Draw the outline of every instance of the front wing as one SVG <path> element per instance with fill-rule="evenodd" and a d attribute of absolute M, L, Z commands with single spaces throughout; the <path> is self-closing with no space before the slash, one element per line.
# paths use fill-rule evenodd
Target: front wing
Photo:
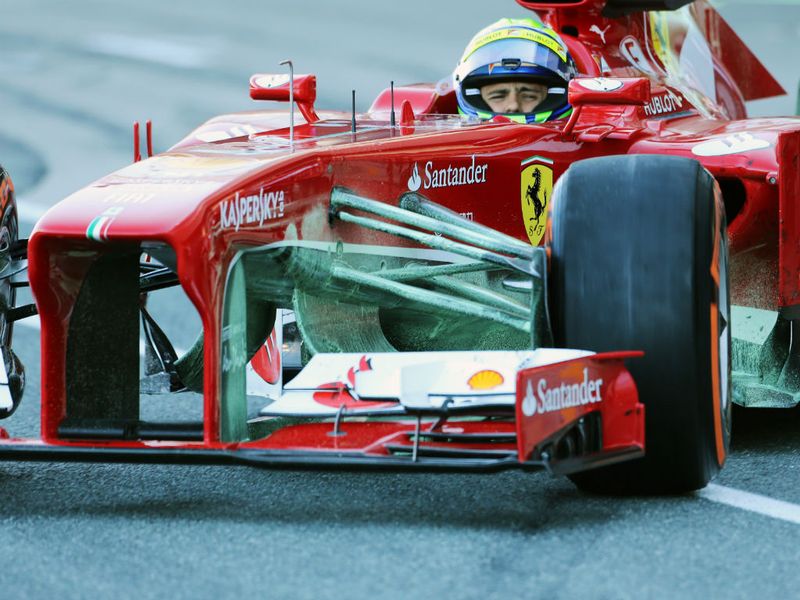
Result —
<path fill-rule="evenodd" d="M 388 389 L 379 400 L 358 396 L 357 390 L 375 389 L 373 377 L 359 387 L 343 385 L 339 391 L 353 400 L 346 407 L 310 420 L 299 415 L 269 414 L 250 421 L 257 440 L 232 444 L 208 443 L 202 439 L 202 427 L 194 430 L 190 424 L 161 425 L 148 431 L 145 423 L 133 435 L 137 439 L 108 441 L 84 439 L 64 440 L 56 444 L 30 439 L 12 438 L 0 430 L 0 458 L 6 460 L 151 463 L 246 464 L 267 467 L 407 470 L 494 471 L 513 468 L 530 470 L 545 469 L 557 474 L 567 474 L 643 456 L 644 450 L 644 410 L 624 360 L 641 356 L 638 352 L 598 354 L 563 350 L 545 359 L 541 349 L 527 354 L 511 372 L 513 385 L 507 386 L 508 352 L 471 353 L 474 371 L 470 380 L 474 392 L 460 397 L 455 387 L 450 401 L 443 401 L 447 376 L 431 386 L 426 399 L 417 391 L 409 396 Z M 421 353 L 405 363 L 406 379 L 414 381 L 431 361 L 445 374 L 454 372 L 439 353 Z M 358 364 L 380 364 L 380 355 L 358 357 Z M 369 409 L 374 403 L 394 408 L 385 413 Z M 391 382 L 393 375 L 385 371 L 378 373 Z"/>

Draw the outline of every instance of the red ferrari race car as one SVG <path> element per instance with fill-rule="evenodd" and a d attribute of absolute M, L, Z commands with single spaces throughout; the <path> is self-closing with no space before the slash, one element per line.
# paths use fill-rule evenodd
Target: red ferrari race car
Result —
<path fill-rule="evenodd" d="M 0 453 L 6 459 L 238 463 L 268 466 L 471 470 L 542 469 L 567 474 L 584 490 L 670 493 L 701 488 L 725 462 L 730 432 L 732 363 L 742 380 L 733 397 L 743 403 L 797 403 L 798 348 L 789 344 L 800 297 L 798 230 L 800 119 L 746 119 L 744 101 L 782 93 L 780 86 L 705 0 L 581 0 L 553 3 L 517 0 L 542 18 L 531 26 L 514 22 L 476 36 L 451 80 L 388 88 L 365 113 L 316 111 L 316 78 L 292 73 L 251 77 L 251 98 L 289 103 L 287 107 L 219 116 L 199 127 L 168 152 L 137 161 L 68 197 L 42 217 L 28 242 L 17 240 L 12 187 L 5 187 L 2 218 L 2 340 L 6 378 L 0 384 L 6 415 L 19 403 L 25 378 L 11 348 L 11 323 L 37 310 L 42 319 L 42 439 L 3 438 Z M 194 346 L 179 355 L 148 309 L 162 288 L 179 285 L 199 312 L 203 330 Z M 768 344 L 731 346 L 730 301 L 782 311 Z M 141 418 L 143 397 L 153 394 L 185 396 L 202 408 L 202 422 L 155 422 Z M 533 62 L 511 56 L 486 63 L 485 50 L 523 40 L 544 53 Z M 36 306 L 11 307 L 25 259 Z M 540 108 L 531 119 L 519 108 L 494 109 L 514 94 Z M 525 83 L 546 64 L 563 79 Z"/>

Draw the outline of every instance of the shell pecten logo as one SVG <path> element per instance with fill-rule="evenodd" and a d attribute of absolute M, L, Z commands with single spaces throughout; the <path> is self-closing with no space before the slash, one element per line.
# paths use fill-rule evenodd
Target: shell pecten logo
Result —
<path fill-rule="evenodd" d="M 504 378 L 499 372 L 492 370 L 481 370 L 471 376 L 468 381 L 469 388 L 476 390 L 486 390 L 494 388 L 500 385 L 504 382 Z"/>

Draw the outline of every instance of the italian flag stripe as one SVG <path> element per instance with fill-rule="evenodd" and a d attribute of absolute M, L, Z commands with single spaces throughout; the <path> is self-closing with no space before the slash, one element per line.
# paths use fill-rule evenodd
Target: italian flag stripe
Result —
<path fill-rule="evenodd" d="M 525 166 L 532 163 L 536 162 L 545 164 L 549 165 L 553 165 L 554 161 L 545 157 L 539 156 L 534 156 L 529 158 L 522 161 L 522 165 Z"/>
<path fill-rule="evenodd" d="M 108 217 L 102 216 L 93 219 L 86 231 L 87 238 L 100 242 L 104 241 L 102 236 L 105 232 L 103 231 L 107 226 L 110 220 Z"/>

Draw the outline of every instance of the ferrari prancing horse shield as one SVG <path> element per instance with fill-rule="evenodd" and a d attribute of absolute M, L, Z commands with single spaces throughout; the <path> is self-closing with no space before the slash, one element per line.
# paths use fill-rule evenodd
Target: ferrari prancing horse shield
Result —
<path fill-rule="evenodd" d="M 539 157 L 534 157 L 522 163 L 521 184 L 521 205 L 524 224 L 528 237 L 532 245 L 537 246 L 541 243 L 545 232 L 549 206 L 553 187 L 553 174 L 551 166 L 552 161 Z"/>

